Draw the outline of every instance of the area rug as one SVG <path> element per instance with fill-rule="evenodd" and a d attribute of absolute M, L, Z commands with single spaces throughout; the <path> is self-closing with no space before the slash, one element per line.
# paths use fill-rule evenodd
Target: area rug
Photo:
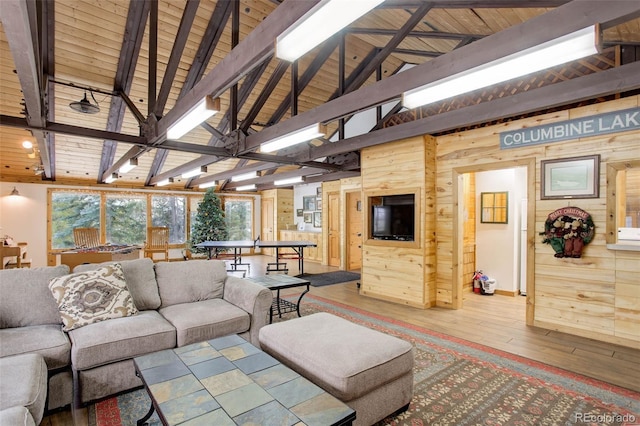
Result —
<path fill-rule="evenodd" d="M 302 303 L 302 315 L 325 311 L 410 342 L 415 346 L 414 396 L 407 412 L 380 421 L 376 426 L 391 425 L 419 426 L 424 425 L 571 425 L 575 424 L 596 425 L 614 425 L 637 424 L 640 420 L 640 393 L 635 392 L 514 355 L 344 305 L 314 295 L 306 295 Z M 132 425 L 147 412 L 150 402 L 145 390 L 139 390 L 105 400 L 89 407 L 89 426 L 109 426 Z M 160 425 L 156 414 L 150 419 L 150 425 Z M 285 314 L 280 321 L 294 318 L 296 314 Z"/>
<path fill-rule="evenodd" d="M 310 281 L 311 286 L 317 287 L 335 284 L 352 281 L 359 280 L 361 276 L 359 273 L 350 272 L 346 271 L 335 271 L 331 272 L 312 274 L 304 274 L 299 278 L 302 278 Z"/>

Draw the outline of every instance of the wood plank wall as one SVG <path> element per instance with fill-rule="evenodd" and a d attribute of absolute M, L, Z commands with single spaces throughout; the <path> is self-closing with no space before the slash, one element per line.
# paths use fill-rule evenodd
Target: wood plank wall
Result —
<path fill-rule="evenodd" d="M 434 191 L 435 173 L 435 139 L 418 137 L 366 149 L 361 152 L 364 225 L 363 257 L 361 294 L 422 308 L 430 307 L 435 302 L 436 297 L 435 282 L 435 230 L 434 213 L 436 208 Z M 369 239 L 368 197 L 373 196 L 411 193 L 415 191 L 418 215 L 415 222 L 416 242 L 381 241 Z"/>
<path fill-rule="evenodd" d="M 529 231 L 529 245 L 535 249 L 535 255 L 529 260 L 528 309 L 528 324 L 613 343 L 636 347 L 640 346 L 640 264 L 640 252 L 611 250 L 606 247 L 607 221 L 607 205 L 616 205 L 615 197 L 607 196 L 607 163 L 637 162 L 640 158 L 640 131 L 633 131 L 506 150 L 499 150 L 499 132 L 513 130 L 640 106 L 640 95 L 585 107 L 562 111 L 437 138 L 437 233 L 438 237 L 437 264 L 437 306 L 460 307 L 463 277 L 456 253 L 462 257 L 462 248 L 458 246 L 457 229 L 461 228 L 458 202 L 459 180 L 462 173 L 510 167 L 529 163 L 529 175 L 535 182 L 529 184 L 529 216 L 534 215 L 533 229 Z M 601 154 L 600 177 L 600 197 L 595 199 L 540 200 L 540 161 L 594 154 Z M 556 258 L 550 246 L 542 243 L 542 237 L 537 234 L 543 231 L 548 213 L 569 205 L 579 207 L 591 215 L 596 225 L 596 235 L 579 259 Z"/>

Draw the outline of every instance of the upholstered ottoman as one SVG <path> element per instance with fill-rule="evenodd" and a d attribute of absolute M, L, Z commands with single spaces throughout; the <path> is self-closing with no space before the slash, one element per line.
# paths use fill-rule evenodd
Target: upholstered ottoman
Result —
<path fill-rule="evenodd" d="M 47 367 L 41 354 L 24 354 L 0 358 L 0 405 L 2 424 L 28 425 L 32 424 L 39 425 L 43 417 L 47 393 Z"/>
<path fill-rule="evenodd" d="M 328 313 L 318 313 L 266 326 L 260 330 L 259 341 L 263 350 L 342 401 L 356 411 L 356 425 L 370 425 L 393 413 L 406 410 L 413 394 L 413 372 L 414 358 L 412 345 L 400 339 L 356 324 Z"/>

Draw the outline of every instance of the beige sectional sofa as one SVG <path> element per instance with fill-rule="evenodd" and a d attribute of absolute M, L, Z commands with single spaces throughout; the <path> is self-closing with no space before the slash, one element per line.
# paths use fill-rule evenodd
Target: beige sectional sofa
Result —
<path fill-rule="evenodd" d="M 135 375 L 132 358 L 155 351 L 177 347 L 230 334 L 237 334 L 259 347 L 258 332 L 265 325 L 272 300 L 271 292 L 262 286 L 240 278 L 228 275 L 223 261 L 194 260 L 186 262 L 163 262 L 154 264 L 149 258 L 120 262 L 128 290 L 137 310 L 133 315 L 100 321 L 64 332 L 58 305 L 49 287 L 50 280 L 69 274 L 67 266 L 0 271 L 0 357 L 8 357 L 28 353 L 37 353 L 43 356 L 49 371 L 48 396 L 47 408 L 53 409 L 73 403 L 80 405 L 140 386 L 141 382 Z M 73 273 L 87 273 L 100 267 L 100 265 L 78 265 Z M 9 408 L 0 400 L 0 409 Z M 2 377 L 0 381 L 1 386 L 8 385 Z"/>

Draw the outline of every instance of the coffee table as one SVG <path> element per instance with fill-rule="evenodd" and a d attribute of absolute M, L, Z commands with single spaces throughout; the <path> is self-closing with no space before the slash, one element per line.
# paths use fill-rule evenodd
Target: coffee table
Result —
<path fill-rule="evenodd" d="M 143 425 L 156 410 L 163 425 L 214 425 L 219 426 L 249 424 L 315 425 L 351 425 L 356 416 L 356 412 L 336 398 L 238 336 L 232 335 L 174 349 L 162 351 L 134 358 L 135 373 L 141 378 L 152 402 L 151 408 L 145 417 L 137 422 L 138 426 Z"/>
<path fill-rule="evenodd" d="M 277 311 L 280 319 L 283 313 L 296 312 L 300 318 L 300 303 L 303 297 L 310 290 L 310 282 L 302 278 L 294 277 L 287 275 L 266 275 L 264 276 L 253 277 L 245 278 L 248 280 L 264 286 L 273 291 L 274 289 L 276 292 L 276 297 L 273 301 L 270 310 L 270 323 L 272 323 L 274 310 Z M 299 297 L 297 303 L 291 302 L 280 297 L 280 290 L 297 287 L 301 287 L 302 286 L 306 286 L 306 288 Z"/>

